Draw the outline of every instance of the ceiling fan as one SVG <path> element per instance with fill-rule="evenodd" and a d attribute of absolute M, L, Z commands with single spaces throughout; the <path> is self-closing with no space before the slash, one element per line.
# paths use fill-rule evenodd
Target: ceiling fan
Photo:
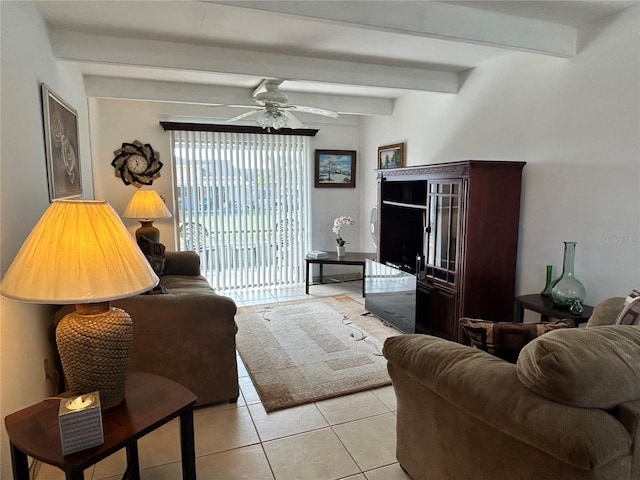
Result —
<path fill-rule="evenodd" d="M 262 82 L 252 95 L 255 105 L 228 105 L 239 108 L 250 108 L 251 110 L 228 120 L 227 123 L 258 115 L 257 122 L 261 127 L 269 131 L 272 129 L 277 130 L 287 126 L 291 128 L 300 128 L 304 126 L 291 112 L 302 112 L 334 118 L 338 116 L 337 112 L 310 106 L 294 105 L 288 103 L 288 96 L 283 92 L 278 89 L 283 80 L 275 80 L 269 79 Z"/>

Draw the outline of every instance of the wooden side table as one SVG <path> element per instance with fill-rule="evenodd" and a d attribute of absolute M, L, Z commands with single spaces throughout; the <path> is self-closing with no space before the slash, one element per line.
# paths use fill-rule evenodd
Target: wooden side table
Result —
<path fill-rule="evenodd" d="M 65 471 L 66 480 L 84 480 L 83 471 L 87 468 L 124 447 L 126 449 L 128 466 L 127 471 L 129 480 L 140 480 L 137 440 L 176 417 L 180 417 L 180 431 L 183 480 L 196 480 L 194 435 L 193 426 L 193 409 L 197 397 L 184 387 L 170 380 L 151 374 L 136 372 L 128 375 L 126 381 L 125 400 L 117 406 L 102 412 L 104 437 L 104 444 L 99 446 L 65 456 L 62 452 L 58 420 L 59 400 L 46 400 L 9 415 L 4 419 L 10 442 L 14 480 L 29 480 L 27 455 Z"/>
<path fill-rule="evenodd" d="M 554 305 L 551 298 L 536 294 L 515 297 L 514 314 L 514 322 L 522 323 L 525 309 L 539 313 L 543 322 L 549 321 L 549 318 L 564 319 L 572 319 L 576 325 L 587 322 L 593 313 L 593 307 L 588 305 L 583 304 L 583 312 L 577 315 L 572 313 L 567 309 L 560 308 Z"/>
<path fill-rule="evenodd" d="M 338 257 L 337 253 L 329 252 L 327 258 L 320 258 L 316 259 L 305 257 L 306 266 L 305 285 L 305 293 L 309 295 L 310 277 L 310 264 L 319 264 L 319 283 L 323 284 L 323 265 L 327 264 L 338 265 L 346 265 L 361 266 L 363 271 L 363 279 L 362 296 L 365 297 L 365 265 L 367 259 L 375 260 L 377 254 L 371 253 L 361 253 L 359 252 L 347 253 L 343 256 Z"/>

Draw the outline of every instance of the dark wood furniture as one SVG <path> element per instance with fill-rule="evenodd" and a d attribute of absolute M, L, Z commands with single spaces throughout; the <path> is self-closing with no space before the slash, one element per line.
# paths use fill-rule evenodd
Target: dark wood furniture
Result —
<path fill-rule="evenodd" d="M 196 480 L 193 422 L 193 407 L 197 399 L 189 390 L 174 382 L 158 376 L 144 373 L 132 373 L 127 376 L 125 400 L 119 405 L 103 412 L 104 445 L 64 456 L 62 452 L 58 420 L 59 400 L 46 400 L 9 415 L 4 419 L 10 442 L 14 480 L 29 480 L 27 455 L 65 471 L 66 480 L 84 480 L 83 471 L 87 468 L 124 447 L 126 447 L 129 479 L 140 480 L 137 440 L 176 417 L 180 417 L 180 429 L 182 460 L 182 480 Z"/>
<path fill-rule="evenodd" d="M 550 298 L 539 294 L 523 295 L 515 298 L 514 307 L 514 321 L 519 323 L 523 322 L 525 309 L 539 313 L 541 316 L 541 322 L 547 322 L 550 318 L 561 319 L 572 319 L 576 325 L 587 322 L 593 313 L 593 307 L 588 305 L 583 304 L 583 312 L 577 315 L 572 313 L 567 309 L 555 306 Z"/>
<path fill-rule="evenodd" d="M 518 241 L 522 171 L 525 162 L 489 161 L 464 161 L 378 171 L 378 222 L 379 228 L 378 261 L 418 275 L 416 298 L 416 331 L 458 341 L 458 323 L 459 317 L 473 317 L 499 321 L 512 318 Z"/>
<path fill-rule="evenodd" d="M 323 283 L 323 265 L 331 264 L 334 265 L 344 265 L 361 266 L 363 271 L 363 280 L 362 295 L 365 296 L 364 280 L 365 276 L 365 263 L 367 259 L 375 259 L 376 255 L 373 253 L 363 253 L 359 252 L 347 253 L 343 256 L 338 257 L 337 253 L 327 252 L 327 258 L 320 258 L 316 259 L 312 258 L 305 258 L 306 265 L 305 284 L 305 293 L 309 295 L 310 277 L 310 264 L 319 264 L 319 284 Z"/>

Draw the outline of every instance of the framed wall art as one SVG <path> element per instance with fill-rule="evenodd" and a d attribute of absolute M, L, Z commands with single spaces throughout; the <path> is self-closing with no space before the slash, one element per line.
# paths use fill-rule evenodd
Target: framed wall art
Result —
<path fill-rule="evenodd" d="M 400 168 L 405 166 L 405 143 L 399 143 L 397 144 L 382 146 L 378 148 L 378 169 Z"/>
<path fill-rule="evenodd" d="M 356 151 L 350 150 L 315 150 L 315 188 L 355 188 L 356 164 Z"/>
<path fill-rule="evenodd" d="M 82 190 L 80 166 L 78 124 L 77 111 L 51 90 L 46 84 L 42 83 L 41 87 L 42 95 L 46 161 L 49 195 L 50 202 L 56 199 L 78 196 L 82 194 Z"/>

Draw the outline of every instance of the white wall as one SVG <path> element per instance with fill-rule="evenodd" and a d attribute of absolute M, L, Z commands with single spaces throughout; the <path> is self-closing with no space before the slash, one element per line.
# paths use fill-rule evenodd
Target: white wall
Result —
<path fill-rule="evenodd" d="M 164 131 L 159 124 L 163 104 L 134 101 L 91 99 L 89 103 L 91 130 L 95 195 L 97 199 L 105 200 L 112 205 L 118 214 L 122 215 L 129 201 L 138 189 L 132 185 L 126 185 L 117 177 L 111 163 L 114 158 L 114 153 L 124 142 L 129 143 L 138 140 L 144 144 L 149 143 L 159 154 L 159 159 L 164 165 L 160 172 L 161 176 L 153 182 L 152 188 L 164 197 L 171 212 L 173 213 L 172 170 L 170 159 L 170 142 L 169 133 Z M 170 250 L 174 250 L 173 218 L 156 220 L 153 225 L 160 230 L 161 241 Z M 141 225 L 137 220 L 122 218 L 125 224 L 132 233 Z"/>
<path fill-rule="evenodd" d="M 114 152 L 124 142 L 140 141 L 151 144 L 160 155 L 160 159 L 164 164 L 160 177 L 149 187 L 165 195 L 170 210 L 175 213 L 172 185 L 172 171 L 169 132 L 165 132 L 158 122 L 168 120 L 191 122 L 199 122 L 205 119 L 210 123 L 222 114 L 220 109 L 194 105 L 103 99 L 92 99 L 90 103 L 91 137 L 94 165 L 94 181 L 96 198 L 108 201 L 121 214 L 136 190 L 134 186 L 127 186 L 115 175 L 111 162 L 114 157 Z M 304 119 L 307 127 L 320 129 L 318 134 L 310 139 L 311 222 L 311 249 L 336 250 L 335 236 L 331 230 L 334 218 L 341 215 L 350 215 L 360 224 L 359 190 L 362 186 L 362 178 L 359 167 L 359 151 L 356 166 L 356 189 L 334 188 L 314 188 L 312 176 L 314 172 L 314 149 L 359 150 L 360 121 L 358 117 L 343 116 L 334 121 L 330 120 L 318 124 L 308 117 Z M 174 222 L 174 218 L 153 222 L 160 231 L 161 241 L 170 250 L 175 249 Z M 350 250 L 359 251 L 360 247 L 358 229 L 354 227 L 344 227 L 342 232 Z M 138 228 L 140 222 L 130 219 L 122 219 L 132 233 Z M 368 250 L 372 250 L 370 242 L 362 245 Z M 224 123 L 225 117 L 220 117 L 218 123 Z"/>
<path fill-rule="evenodd" d="M 45 26 L 32 1 L 19 2 L 1 1 L 0 5 L 1 81 L 1 174 L 0 211 L 2 228 L 0 232 L 1 270 L 4 274 L 27 235 L 49 205 L 46 171 L 40 88 L 40 83 L 44 82 L 78 111 L 79 119 L 81 172 L 85 198 L 91 198 L 93 194 L 86 100 L 82 78 L 76 68 L 54 61 Z M 48 335 L 53 320 L 51 307 L 23 304 L 0 297 L 0 418 L 51 395 L 53 386 L 44 379 L 43 360 L 47 356 L 51 365 L 53 360 Z M 10 478 L 10 458 L 5 429 L 2 428 L 1 472 L 0 478 Z"/>
<path fill-rule="evenodd" d="M 370 250 L 368 214 L 375 201 L 375 172 L 378 145 L 407 141 L 407 164 L 414 165 L 471 158 L 527 161 L 524 178 L 517 293 L 537 292 L 543 288 L 545 264 L 560 268 L 563 240 L 577 240 L 576 274 L 587 288 L 587 303 L 594 304 L 611 295 L 623 295 L 640 284 L 640 190 L 637 185 L 640 178 L 640 8 L 635 8 L 590 29 L 583 52 L 569 60 L 510 53 L 469 73 L 458 95 L 409 94 L 398 101 L 392 118 L 365 119 L 362 130 L 354 119 L 340 119 L 338 123 L 323 125 L 311 148 L 358 150 L 357 189 L 313 189 L 311 196 L 313 204 L 312 248 L 333 249 L 336 241 L 330 231 L 333 218 L 339 215 L 353 215 L 360 226 L 343 229 L 352 250 Z M 115 178 L 110 164 L 114 151 L 122 142 L 136 139 L 153 144 L 167 166 L 156 186 L 162 192 L 170 187 L 168 137 L 157 124 L 166 115 L 204 116 L 203 112 L 168 104 L 144 104 L 136 102 L 94 101 L 91 108 L 92 146 L 89 142 L 88 115 L 81 76 L 73 67 L 53 59 L 44 24 L 32 3 L 1 1 L 1 124 L 0 269 L 5 272 L 26 236 L 48 205 L 39 82 L 44 82 L 78 110 L 84 197 L 93 198 L 95 168 L 95 197 L 106 199 L 121 213 L 134 191 Z M 41 399 L 52 392 L 42 372 L 43 357 L 50 354 L 47 332 L 51 321 L 49 308 L 19 303 L 0 298 L 0 417 Z M 10 478 L 6 436 L 2 428 L 1 478 Z M 128 221 L 133 232 L 138 222 Z M 172 224 L 160 224 L 161 231 Z M 162 231 L 164 241 L 171 236 Z"/>
<path fill-rule="evenodd" d="M 470 72 L 457 95 L 427 94 L 409 94 L 397 101 L 392 118 L 368 118 L 363 123 L 361 167 L 366 174 L 361 192 L 362 215 L 375 201 L 375 167 L 377 146 L 403 141 L 407 142 L 407 165 L 417 165 L 468 159 L 518 160 L 528 162 L 524 169 L 517 283 L 517 294 L 536 293 L 544 288 L 546 264 L 554 264 L 554 276 L 560 275 L 564 241 L 577 241 L 575 276 L 586 286 L 586 303 L 593 305 L 610 296 L 623 296 L 640 285 L 640 121 L 640 7 L 594 25 L 582 34 L 587 46 L 572 59 L 551 58 L 522 53 L 509 53 Z M 367 230 L 361 230 L 361 242 L 370 235 Z"/>

